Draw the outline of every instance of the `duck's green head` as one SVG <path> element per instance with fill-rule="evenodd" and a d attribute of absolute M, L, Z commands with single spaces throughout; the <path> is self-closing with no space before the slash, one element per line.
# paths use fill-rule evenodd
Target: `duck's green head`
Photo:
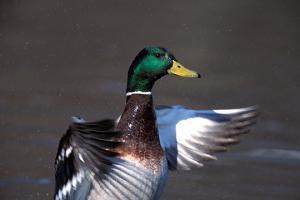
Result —
<path fill-rule="evenodd" d="M 138 91 L 147 92 L 151 90 L 156 80 L 168 74 L 171 74 L 184 77 L 199 78 L 200 74 L 194 71 L 190 70 L 178 63 L 176 59 L 167 49 L 160 47 L 147 47 L 141 50 L 132 63 L 129 69 L 128 73 L 127 92 L 133 92 Z"/>

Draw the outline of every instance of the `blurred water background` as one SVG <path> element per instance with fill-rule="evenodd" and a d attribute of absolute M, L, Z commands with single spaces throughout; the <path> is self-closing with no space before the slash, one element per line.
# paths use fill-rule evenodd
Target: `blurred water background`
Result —
<path fill-rule="evenodd" d="M 156 84 L 153 94 L 156 104 L 170 105 L 179 104 L 198 109 L 243 107 L 255 104 L 260 105 L 261 117 L 250 135 L 244 136 L 241 143 L 219 157 L 219 161 L 209 163 L 203 168 L 191 171 L 171 173 L 162 199 L 249 200 L 300 200 L 300 127 L 299 84 L 300 70 L 300 2 L 296 0 L 262 0 L 242 1 L 238 0 L 172 1 L 147 1 L 45 0 L 0 0 L 0 7 L 0 169 L 0 199 L 52 199 L 54 187 L 54 159 L 58 142 L 70 122 L 70 116 L 80 115 L 90 120 L 119 116 L 124 106 L 127 70 L 136 53 L 146 45 L 159 45 L 169 48 L 181 63 L 202 73 L 203 78 L 198 80 L 173 77 L 165 77 Z"/>

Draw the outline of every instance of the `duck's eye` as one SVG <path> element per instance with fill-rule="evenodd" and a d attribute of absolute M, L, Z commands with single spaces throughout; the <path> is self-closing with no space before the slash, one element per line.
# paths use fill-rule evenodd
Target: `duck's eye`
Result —
<path fill-rule="evenodd" d="M 158 58 L 162 57 L 161 56 L 161 54 L 157 53 L 154 55 Z"/>

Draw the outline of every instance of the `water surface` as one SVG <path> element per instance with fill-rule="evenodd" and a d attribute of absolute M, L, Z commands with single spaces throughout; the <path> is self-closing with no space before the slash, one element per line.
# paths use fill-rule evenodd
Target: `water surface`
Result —
<path fill-rule="evenodd" d="M 231 148 L 229 152 L 220 155 L 218 162 L 210 162 L 203 168 L 191 171 L 170 173 L 168 182 L 162 199 L 280 200 L 300 200 L 299 188 L 300 178 L 299 94 L 300 56 L 299 42 L 300 28 L 300 9 L 298 1 L 240 1 L 236 0 L 224 1 L 116 1 L 103 2 L 91 0 L 83 1 L 33 1 L 11 1 L 5 0 L 0 2 L 0 129 L 1 136 L 0 147 L 0 199 L 52 199 L 54 187 L 54 159 L 59 139 L 66 129 L 72 115 L 80 115 L 91 120 L 109 117 L 117 117 L 124 107 L 127 70 L 136 53 L 145 45 L 160 45 L 169 48 L 180 62 L 202 73 L 204 78 L 196 80 L 173 77 L 165 77 L 156 84 L 153 94 L 156 104 L 170 105 L 179 104 L 198 109 L 219 108 L 232 108 L 259 104 L 261 113 L 260 118 L 252 133 L 243 137 L 241 143 Z"/>

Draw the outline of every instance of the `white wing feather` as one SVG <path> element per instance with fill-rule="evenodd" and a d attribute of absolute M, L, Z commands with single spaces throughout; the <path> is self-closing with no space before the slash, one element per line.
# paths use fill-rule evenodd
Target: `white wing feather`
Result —
<path fill-rule="evenodd" d="M 171 107 L 159 107 L 156 109 L 157 121 L 159 132 L 160 142 L 165 152 L 168 161 L 169 169 L 180 169 L 187 170 L 193 167 L 202 167 L 205 160 L 214 160 L 218 159 L 214 155 L 215 152 L 223 151 L 227 150 L 226 146 L 238 142 L 237 136 L 244 133 L 248 132 L 251 125 L 255 123 L 257 114 L 257 107 L 255 106 L 239 109 L 217 110 L 194 110 L 179 106 L 175 106 Z"/>

